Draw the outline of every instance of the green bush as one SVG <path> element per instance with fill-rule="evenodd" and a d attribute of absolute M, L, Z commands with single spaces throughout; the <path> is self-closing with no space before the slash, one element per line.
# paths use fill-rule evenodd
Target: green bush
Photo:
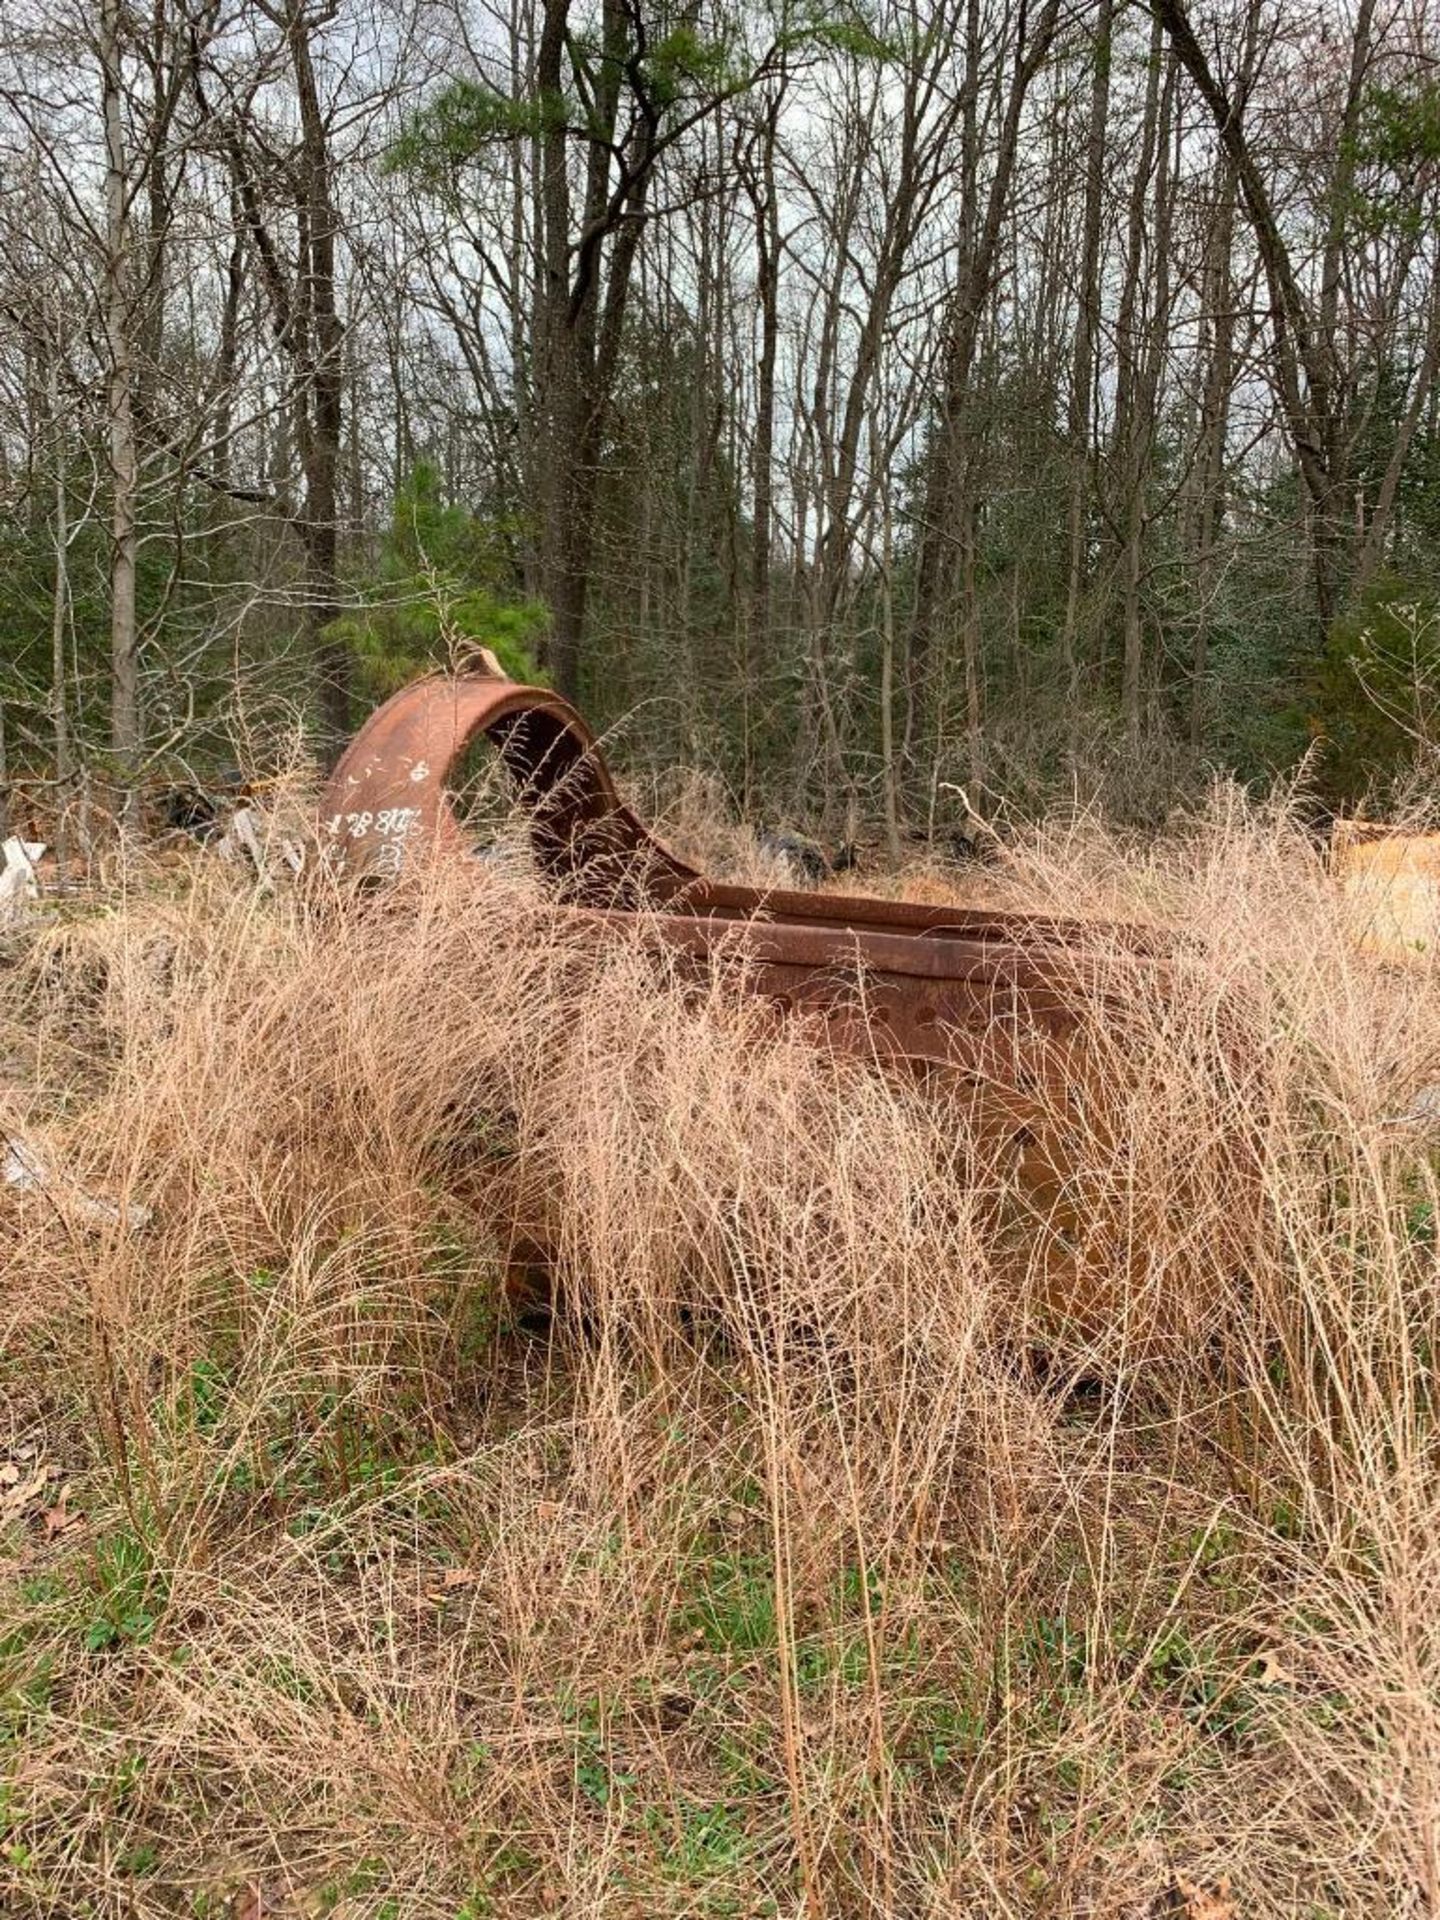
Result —
<path fill-rule="evenodd" d="M 1434 587 L 1392 577 L 1377 581 L 1348 614 L 1335 623 L 1316 672 L 1311 705 L 1311 732 L 1325 746 L 1320 778 L 1325 795 L 1337 804 L 1352 804 L 1373 787 L 1391 780 L 1411 765 L 1419 754 L 1440 743 L 1440 600 Z"/>
<path fill-rule="evenodd" d="M 443 500 L 437 470 L 419 462 L 396 498 L 391 526 L 383 540 L 376 575 L 360 587 L 361 607 L 338 618 L 327 631 L 331 637 L 345 640 L 356 658 L 360 691 L 372 700 L 382 699 L 425 670 L 453 662 L 470 645 L 488 646 L 511 677 L 531 683 L 543 680 L 532 651 L 548 617 L 539 603 L 506 592 L 505 528 Z"/>

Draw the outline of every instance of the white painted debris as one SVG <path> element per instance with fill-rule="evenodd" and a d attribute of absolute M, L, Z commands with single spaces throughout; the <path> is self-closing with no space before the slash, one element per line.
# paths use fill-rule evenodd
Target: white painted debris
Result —
<path fill-rule="evenodd" d="M 32 905 L 39 897 L 41 888 L 36 866 L 46 850 L 45 843 L 28 843 L 12 835 L 3 841 L 3 864 L 0 868 L 0 927 L 20 924 L 27 916 Z"/>
<path fill-rule="evenodd" d="M 17 1136 L 10 1136 L 6 1142 L 3 1160 L 0 1164 L 0 1180 L 23 1193 L 44 1193 L 63 1211 L 84 1224 L 105 1225 L 123 1223 L 133 1230 L 141 1230 L 154 1218 L 151 1209 L 133 1204 L 122 1209 L 114 1203 L 92 1195 L 49 1166 L 33 1144 Z"/>
<path fill-rule="evenodd" d="M 243 806 L 235 809 L 225 833 L 216 844 L 216 850 L 221 857 L 233 862 L 248 860 L 260 879 L 268 883 L 274 876 L 276 856 L 291 873 L 299 875 L 304 863 L 303 850 L 292 840 L 285 838 L 273 840 L 265 819 L 257 807 Z"/>
<path fill-rule="evenodd" d="M 216 850 L 221 857 L 233 862 L 248 858 L 262 878 L 266 875 L 267 866 L 264 846 L 260 830 L 260 817 L 254 808 L 244 806 L 236 809 L 232 815 L 226 831 L 217 844 Z"/>

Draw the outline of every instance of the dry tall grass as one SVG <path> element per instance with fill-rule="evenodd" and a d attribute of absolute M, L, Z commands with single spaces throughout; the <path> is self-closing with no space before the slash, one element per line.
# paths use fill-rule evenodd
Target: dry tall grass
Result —
<path fill-rule="evenodd" d="M 1148 849 L 1070 827 L 1037 834 L 992 882 L 1011 904 L 1138 916 L 1185 932 L 1171 990 L 1136 1002 L 1125 1033 L 1124 1125 L 1098 1134 L 1064 1218 L 1090 1302 L 1068 1319 L 1052 1295 L 1045 1220 L 1017 1224 L 951 1108 L 770 1026 L 743 993 L 666 978 L 638 944 L 590 949 L 525 881 L 457 862 L 351 915 L 324 914 L 204 863 L 18 944 L 4 974 L 5 1115 L 78 1185 L 3 1197 L 7 1521 L 0 1591 L 0 1911 L 7 1915 L 307 1914 L 457 1920 L 486 1915 L 1440 1915 L 1440 1502 L 1435 1433 L 1436 1280 L 1437 986 L 1358 956 L 1304 837 L 1222 792 L 1205 819 Z M 542 1211 L 561 1266 L 555 1317 L 518 1322 L 499 1289 L 513 1207 Z M 80 1209 L 78 1188 L 151 1213 L 139 1229 Z"/>

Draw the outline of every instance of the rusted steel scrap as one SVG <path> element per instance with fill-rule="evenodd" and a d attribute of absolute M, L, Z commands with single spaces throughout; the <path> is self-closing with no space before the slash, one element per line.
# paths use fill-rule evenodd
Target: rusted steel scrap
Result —
<path fill-rule="evenodd" d="M 465 834 L 450 799 L 459 766 L 472 742 L 483 735 L 499 753 L 528 821 L 536 864 L 561 901 L 590 920 L 598 933 L 641 912 L 667 944 L 702 959 L 720 951 L 748 960 L 747 984 L 785 1010 L 860 1013 L 847 1038 L 855 1048 L 947 1068 L 990 1071 L 1026 1037 L 1058 1037 L 1073 1023 L 1077 967 L 1098 935 L 1112 946 L 1117 930 L 1045 918 L 730 884 L 708 879 L 661 844 L 622 801 L 596 739 L 575 710 L 555 693 L 484 672 L 426 677 L 404 688 L 375 712 L 340 759 L 321 798 L 321 836 L 332 870 L 345 880 L 372 884 L 395 875 L 425 843 L 461 843 Z"/>
<path fill-rule="evenodd" d="M 369 888 L 397 875 L 422 847 L 466 842 L 452 792 L 471 747 L 483 738 L 499 754 L 528 824 L 535 863 L 563 911 L 599 939 L 640 930 L 704 970 L 735 963 L 736 979 L 832 1048 L 920 1075 L 938 1096 L 963 1103 L 975 1139 L 1003 1158 L 1032 1219 L 1044 1218 L 1053 1247 L 1066 1249 L 1081 1223 L 1072 1198 L 1078 1138 L 1093 1142 L 1106 1104 L 1092 1097 L 1106 1058 L 1105 1028 L 1135 998 L 1135 973 L 1153 980 L 1157 965 L 1144 936 L 1078 922 L 841 895 L 755 888 L 709 880 L 660 843 L 622 800 L 596 740 L 577 712 L 555 693 L 484 671 L 424 678 L 399 691 L 368 720 L 339 761 L 322 797 L 320 830 L 327 860 L 341 881 Z"/>

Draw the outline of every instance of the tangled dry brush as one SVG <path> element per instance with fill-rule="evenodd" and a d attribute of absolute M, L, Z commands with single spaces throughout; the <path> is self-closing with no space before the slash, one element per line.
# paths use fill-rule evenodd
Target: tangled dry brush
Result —
<path fill-rule="evenodd" d="M 5 1129 L 38 1144 L 63 1179 L 5 1197 L 0 1623 L 0 1909 L 6 1916 L 308 1914 L 448 1920 L 494 1915 L 1440 1915 L 1440 1481 L 1436 1475 L 1438 988 L 1427 970 L 1387 971 L 1354 950 L 1319 860 L 1301 833 L 1226 793 L 1159 847 L 1127 848 L 1082 825 L 1038 834 L 990 885 L 1006 905 L 1140 919 L 1182 934 L 1165 993 L 1132 986 L 1124 1030 L 1095 1026 L 1123 1112 L 1079 1143 L 1062 1227 L 1008 1193 L 955 1103 L 816 1046 L 737 990 L 670 978 L 642 940 L 590 948 L 524 878 L 456 862 L 348 914 L 196 865 L 143 879 L 12 944 L 4 974 Z M 558 1251 L 554 1312 L 537 1315 L 502 1287 L 532 1230 Z"/>

